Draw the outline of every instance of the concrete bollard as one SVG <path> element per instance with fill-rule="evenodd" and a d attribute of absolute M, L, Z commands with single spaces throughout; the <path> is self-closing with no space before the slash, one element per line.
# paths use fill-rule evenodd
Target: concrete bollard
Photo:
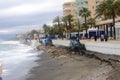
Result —
<path fill-rule="evenodd" d="M 0 64 L 0 77 L 2 77 L 2 64 Z M 0 78 L 0 80 L 1 80 L 1 79 Z"/>

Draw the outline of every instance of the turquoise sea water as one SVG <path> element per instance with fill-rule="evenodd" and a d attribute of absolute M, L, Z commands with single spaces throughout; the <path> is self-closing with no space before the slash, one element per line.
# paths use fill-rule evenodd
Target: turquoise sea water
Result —
<path fill-rule="evenodd" d="M 24 79 L 28 73 L 30 69 L 34 66 L 35 66 L 35 62 L 34 62 L 38 57 L 37 58 L 38 52 L 34 50 L 29 46 L 21 44 L 17 41 L 0 41 L 0 64 L 2 64 L 3 68 L 3 76 L 2 74 L 3 80 L 24 80 Z"/>

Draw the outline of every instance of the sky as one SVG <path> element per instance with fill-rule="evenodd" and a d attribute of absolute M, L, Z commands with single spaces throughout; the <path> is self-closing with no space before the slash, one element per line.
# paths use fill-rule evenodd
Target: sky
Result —
<path fill-rule="evenodd" d="M 73 1 L 71 0 L 0 0 L 0 39 L 7 39 L 13 37 L 15 34 L 24 33 L 33 29 L 41 29 L 43 24 L 47 24 L 51 25 L 52 24 L 52 20 L 57 16 L 62 16 L 63 14 L 63 8 L 62 6 L 64 2 Z"/>

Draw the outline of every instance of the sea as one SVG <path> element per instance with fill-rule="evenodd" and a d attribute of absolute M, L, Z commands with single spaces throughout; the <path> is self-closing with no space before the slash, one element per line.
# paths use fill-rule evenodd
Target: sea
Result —
<path fill-rule="evenodd" d="M 2 64 L 2 72 L 3 70 L 2 76 L 2 80 L 25 80 L 26 77 L 29 73 L 32 68 L 33 67 L 37 65 L 35 62 L 35 60 L 39 59 L 38 58 L 38 54 L 39 56 L 40 54 L 41 53 L 35 50 L 30 46 L 23 44 L 22 44 L 18 41 L 2 41 L 1 39 L 0 44 L 0 64 Z"/>

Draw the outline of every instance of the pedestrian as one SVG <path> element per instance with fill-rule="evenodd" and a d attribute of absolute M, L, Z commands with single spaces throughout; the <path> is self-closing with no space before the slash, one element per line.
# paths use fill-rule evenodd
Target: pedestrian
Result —
<path fill-rule="evenodd" d="M 96 43 L 97 40 L 97 36 L 95 34 L 94 36 L 94 40 Z"/>
<path fill-rule="evenodd" d="M 47 46 L 48 44 L 48 39 L 44 39 L 44 46 Z"/>
<path fill-rule="evenodd" d="M 105 35 L 101 34 L 101 42 L 105 41 L 104 40 L 104 36 Z"/>
<path fill-rule="evenodd" d="M 105 36 L 104 35 L 105 38 L 106 43 L 108 41 L 108 37 L 106 33 Z"/>

